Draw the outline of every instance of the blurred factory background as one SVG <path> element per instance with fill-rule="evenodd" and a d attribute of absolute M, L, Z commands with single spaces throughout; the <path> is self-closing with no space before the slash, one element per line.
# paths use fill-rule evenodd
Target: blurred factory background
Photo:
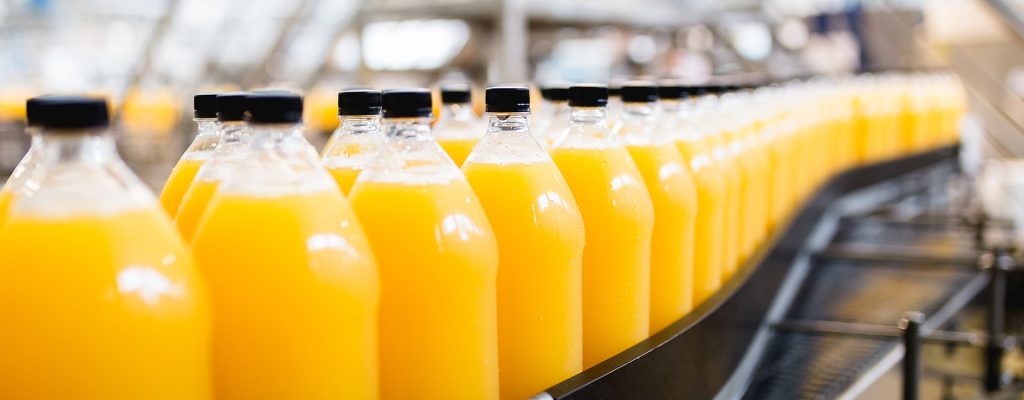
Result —
<path fill-rule="evenodd" d="M 984 97 L 996 110 L 1008 109 L 1003 102 L 1020 100 L 1005 90 L 1024 90 L 1024 69 L 1014 68 L 1024 55 L 1011 23 L 1024 2 L 956 0 L 646 0 L 617 1 L 571 0 L 100 0 L 0 0 L 0 177 L 11 170 L 27 147 L 22 124 L 24 98 L 43 93 L 87 92 L 109 96 L 115 109 L 126 158 L 151 186 L 158 186 L 190 137 L 191 95 L 199 91 L 284 87 L 306 94 L 309 137 L 316 143 L 336 125 L 335 93 L 342 87 L 432 86 L 449 81 L 470 81 L 480 86 L 495 82 L 593 81 L 610 82 L 627 77 L 679 77 L 699 81 L 720 77 L 761 82 L 783 80 L 817 74 L 936 68 L 951 65 L 962 75 L 988 78 L 971 95 Z M 993 145 L 999 149 L 1015 148 L 1024 138 L 1014 136 Z"/>

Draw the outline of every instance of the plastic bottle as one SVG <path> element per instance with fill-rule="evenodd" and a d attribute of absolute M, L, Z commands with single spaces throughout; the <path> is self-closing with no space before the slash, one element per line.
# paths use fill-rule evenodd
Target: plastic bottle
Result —
<path fill-rule="evenodd" d="M 471 105 L 471 88 L 467 85 L 450 85 L 441 87 L 442 108 L 440 118 L 433 131 L 436 140 L 457 165 L 461 166 L 483 134 L 485 128 L 480 120 L 473 111 Z"/>
<path fill-rule="evenodd" d="M 380 333 L 382 398 L 389 399 L 494 399 L 499 397 L 496 304 L 497 245 L 484 211 L 464 176 L 433 138 L 430 127 L 432 104 L 430 92 L 424 89 L 397 89 L 382 92 L 383 112 L 387 140 L 353 186 L 350 199 L 378 258 L 381 281 Z"/>
<path fill-rule="evenodd" d="M 497 279 L 500 397 L 510 399 L 527 398 L 582 371 L 582 262 L 584 243 L 583 220 L 568 185 L 545 150 L 532 136 L 527 122 L 530 109 L 529 88 L 516 86 L 499 86 L 486 89 L 488 130 L 462 167 L 467 179 L 479 198 L 496 236 L 500 258 Z"/>
<path fill-rule="evenodd" d="M 187 250 L 154 196 L 119 158 L 108 124 L 108 104 L 103 99 L 80 97 L 50 97 L 36 105 L 40 139 L 37 153 L 39 165 L 16 194 L 5 225 L 0 230 L 0 252 L 4 258 L 0 272 L 0 319 L 7 328 L 0 330 L 0 372 L 7 378 L 0 387 L 1 398 L 24 399 L 86 398 L 95 399 L 210 399 L 208 339 L 208 307 L 206 293 Z"/>
<path fill-rule="evenodd" d="M 698 210 L 696 185 L 689 167 L 667 132 L 660 129 L 657 120 L 660 116 L 657 106 L 658 95 L 657 86 L 651 82 L 625 82 L 622 87 L 623 110 L 618 124 L 615 129 L 615 135 L 625 144 L 642 175 L 654 206 L 655 219 L 651 251 L 651 312 L 650 332 L 660 331 L 690 311 L 693 305 L 694 255 L 694 227 Z"/>
<path fill-rule="evenodd" d="M 642 175 L 626 149 L 615 137 L 606 120 L 607 87 L 602 85 L 576 85 L 569 88 L 569 102 L 572 109 L 568 132 L 549 151 L 568 183 L 577 202 L 584 220 L 586 242 L 583 261 L 583 308 L 584 368 L 588 368 L 624 350 L 648 337 L 650 316 L 650 261 L 651 239 L 654 226 L 654 209 Z"/>
<path fill-rule="evenodd" d="M 217 149 L 213 150 L 194 177 L 186 191 L 174 220 L 179 232 L 187 243 L 191 243 L 199 224 L 208 208 L 210 201 L 223 181 L 245 158 L 250 148 L 248 141 L 250 132 L 245 120 L 247 92 L 232 92 L 218 95 L 216 99 L 217 118 L 220 129 L 220 139 Z"/>
<path fill-rule="evenodd" d="M 711 144 L 699 126 L 704 114 L 708 112 L 706 104 L 693 99 L 695 95 L 695 88 L 671 81 L 659 85 L 659 95 L 667 118 L 674 121 L 668 128 L 682 156 L 689 164 L 697 187 L 698 201 L 698 211 L 695 223 L 694 280 L 694 307 L 699 306 L 719 290 L 722 280 L 722 273 L 724 266 L 725 215 L 728 191 L 723 173 L 719 164 L 714 161 L 710 153 Z"/>
<path fill-rule="evenodd" d="M 42 139 L 37 126 L 39 124 L 38 105 L 50 96 L 41 96 L 28 99 L 25 104 L 26 118 L 26 132 L 31 138 L 30 146 L 25 156 L 21 159 L 4 185 L 0 189 L 0 228 L 3 225 L 9 205 L 15 193 L 21 189 L 35 170 L 40 162 L 41 156 L 39 152 L 42 146 Z"/>
<path fill-rule="evenodd" d="M 704 120 L 702 124 L 705 138 L 710 146 L 709 153 L 713 162 L 717 163 L 725 180 L 727 190 L 725 200 L 725 216 L 722 267 L 722 283 L 728 281 L 739 265 L 740 232 L 741 222 L 740 218 L 741 200 L 743 196 L 743 177 L 739 166 L 731 157 L 727 149 L 729 135 L 725 129 L 731 116 L 724 112 L 724 106 L 726 102 L 722 100 L 726 89 L 721 86 L 712 86 L 709 95 L 705 97 L 709 102 L 708 112 L 703 114 Z"/>
<path fill-rule="evenodd" d="M 194 120 L 197 124 L 197 136 L 186 150 L 171 172 L 160 195 L 160 202 L 167 214 L 173 218 L 177 215 L 181 202 L 199 170 L 216 148 L 220 141 L 221 135 L 221 130 L 217 120 L 216 102 L 217 94 L 208 93 L 195 95 L 193 99 L 194 109 Z"/>
<path fill-rule="evenodd" d="M 544 114 L 538 117 L 540 124 L 534 131 L 538 141 L 545 147 L 549 147 L 559 140 L 561 135 L 567 131 L 569 120 L 570 109 L 568 105 L 568 85 L 556 84 L 552 84 L 541 89 L 542 96 L 545 101 Z"/>
<path fill-rule="evenodd" d="M 381 92 L 374 90 L 357 89 L 343 91 L 338 94 L 338 108 L 340 124 L 327 143 L 321 163 L 332 176 L 343 193 L 349 193 L 356 179 L 385 140 L 380 121 L 381 103 Z"/>
<path fill-rule="evenodd" d="M 251 131 L 250 150 L 219 187 L 194 237 L 193 249 L 198 267 L 208 283 L 213 313 L 212 364 L 216 398 L 228 399 L 374 399 L 378 397 L 377 331 L 378 281 L 374 259 L 358 220 L 326 171 L 308 156 L 307 143 L 301 134 L 302 98 L 294 94 L 277 93 L 250 94 L 245 99 Z"/>

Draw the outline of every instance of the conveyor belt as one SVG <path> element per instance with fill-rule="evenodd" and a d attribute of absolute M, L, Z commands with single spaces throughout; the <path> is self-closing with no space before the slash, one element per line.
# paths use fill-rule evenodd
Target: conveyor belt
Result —
<path fill-rule="evenodd" d="M 790 320 L 840 321 L 894 326 L 904 312 L 913 309 L 929 313 L 936 310 L 974 275 L 971 271 L 960 269 L 905 268 L 901 266 L 867 266 L 854 262 L 837 261 L 815 267 L 786 317 Z M 898 339 L 871 339 L 814 335 L 795 332 L 777 333 L 772 340 L 746 397 L 750 399 L 766 399 L 833 398 L 895 346 L 899 343 Z"/>
<path fill-rule="evenodd" d="M 906 249 L 933 257 L 958 257 L 966 264 L 972 259 L 974 240 L 973 231 L 955 223 L 924 226 L 866 217 L 846 219 L 840 225 L 829 248 L 812 261 L 812 269 L 785 315 L 787 321 L 830 321 L 888 326 L 895 326 L 906 311 L 919 311 L 929 314 L 939 309 L 978 273 L 970 265 L 939 265 L 928 263 L 912 263 L 845 256 L 860 251 L 871 255 L 871 250 Z M 773 335 L 745 395 L 745 399 L 829 399 L 838 396 L 900 343 L 898 338 L 872 338 L 780 331 Z"/>

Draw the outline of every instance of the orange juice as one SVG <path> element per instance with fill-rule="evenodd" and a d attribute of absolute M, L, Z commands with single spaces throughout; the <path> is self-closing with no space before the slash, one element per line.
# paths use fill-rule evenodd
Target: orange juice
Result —
<path fill-rule="evenodd" d="M 6 185 L 4 188 L 0 188 L 0 227 L 2 227 L 5 221 L 8 209 L 13 196 L 12 190 L 6 189 Z"/>
<path fill-rule="evenodd" d="M 496 235 L 499 250 L 498 291 L 499 365 L 502 398 L 526 398 L 582 371 L 582 254 L 584 245 L 582 220 L 572 195 L 554 164 L 548 162 L 505 164 L 470 162 L 463 166 L 467 177 L 482 204 Z"/>
<path fill-rule="evenodd" d="M 441 88 L 441 95 L 444 105 L 437 123 L 433 130 L 433 136 L 457 166 L 461 166 L 473 149 L 486 130 L 482 122 L 473 111 L 470 102 L 471 96 L 470 87 L 462 85 L 452 85 Z"/>
<path fill-rule="evenodd" d="M 377 278 L 372 253 L 355 217 L 340 193 L 325 184 L 318 190 L 295 193 L 258 193 L 232 192 L 229 186 L 212 201 L 202 226 L 196 234 L 193 247 L 197 262 L 209 283 L 214 315 L 213 365 L 217 398 L 285 398 L 322 399 L 334 398 L 377 399 Z"/>
<path fill-rule="evenodd" d="M 354 209 L 363 223 L 379 263 L 381 284 L 380 328 L 381 385 L 383 398 L 498 398 L 496 300 L 497 251 L 494 237 L 485 215 L 466 181 L 459 177 L 449 181 L 431 182 L 396 182 L 361 179 L 353 188 L 351 199 Z"/>
<path fill-rule="evenodd" d="M 191 154 L 190 157 L 198 157 L 196 158 L 181 159 L 173 169 L 160 194 L 160 202 L 164 210 L 169 216 L 173 217 L 177 215 L 179 211 L 181 203 L 184 198 L 186 193 L 209 155 L 209 153 L 200 154 Z"/>
<path fill-rule="evenodd" d="M 694 254 L 695 225 L 698 209 L 696 184 L 688 166 L 676 148 L 670 145 L 631 145 L 627 148 L 643 176 L 654 206 L 655 218 L 651 256 L 651 312 L 650 331 L 656 333 L 689 312 L 693 306 Z"/>
<path fill-rule="evenodd" d="M 184 153 L 173 169 L 160 194 L 160 202 L 164 210 L 169 216 L 174 217 L 177 213 L 181 202 L 193 180 L 203 164 L 217 147 L 222 137 L 221 130 L 216 118 L 217 114 L 217 94 L 201 94 L 194 97 L 195 114 L 197 125 L 197 136 Z"/>
<path fill-rule="evenodd" d="M 560 147 L 557 143 L 551 154 L 569 185 L 577 201 L 584 220 L 586 243 L 583 272 L 583 309 L 584 367 L 589 368 L 648 337 L 650 323 L 650 253 L 654 222 L 654 208 L 640 172 L 627 151 L 623 147 L 591 148 Z"/>
<path fill-rule="evenodd" d="M 327 145 L 324 149 L 321 164 L 328 170 L 343 193 L 348 194 L 356 179 L 384 141 L 380 120 L 381 92 L 373 90 L 354 89 L 342 91 L 338 94 L 339 126 L 332 135 Z"/>
<path fill-rule="evenodd" d="M 723 234 L 722 279 L 723 283 L 729 279 L 735 271 L 739 263 L 739 245 L 741 230 L 741 222 L 740 218 L 741 206 L 740 199 L 744 196 L 743 189 L 743 177 L 738 164 L 726 151 L 724 133 L 719 132 L 717 137 L 712 137 L 713 147 L 710 153 L 713 161 L 719 165 L 726 187 Z"/>
<path fill-rule="evenodd" d="M 457 165 L 462 165 L 472 151 L 478 140 L 474 138 L 463 139 L 455 138 L 438 138 L 438 142 L 445 151 Z"/>
<path fill-rule="evenodd" d="M 362 170 L 361 168 L 358 169 L 354 167 L 336 167 L 328 170 L 338 187 L 343 193 L 348 194 Z"/>
<path fill-rule="evenodd" d="M 3 398 L 201 399 L 210 397 L 207 348 L 207 303 L 189 255 L 165 216 L 154 206 L 150 209 L 141 209 L 105 214 L 52 215 L 14 212 L 0 233 L 0 251 L 6 260 L 0 268 L 0 299 L 9 306 L 0 310 L 0 319 L 13 328 L 0 330 L 0 347 L 4 354 L 0 367 L 5 376 L 19 376 L 3 385 L 0 392 Z"/>
<path fill-rule="evenodd" d="M 373 121 L 361 126 L 355 126 L 354 118 L 343 118 L 339 129 L 332 138 L 333 144 L 325 150 L 321 165 L 331 174 L 340 190 L 345 194 L 349 193 L 359 175 L 384 141 L 384 137 L 380 129 L 379 121 L 374 116 Z"/>
<path fill-rule="evenodd" d="M 676 144 L 684 158 L 688 161 L 696 183 L 698 199 L 698 210 L 695 222 L 694 281 L 694 296 L 693 305 L 698 306 L 714 294 L 721 285 L 724 266 L 725 215 L 728 191 L 726 179 L 719 165 L 713 161 L 707 151 L 708 144 L 695 131 L 678 137 Z"/>
<path fill-rule="evenodd" d="M 694 225 L 698 209 L 696 188 L 692 174 L 684 159 L 669 138 L 670 133 L 661 129 L 657 124 L 654 102 L 657 98 L 657 88 L 653 83 L 637 82 L 626 82 L 622 88 L 623 108 L 615 134 L 619 140 L 623 141 L 642 176 L 654 207 L 654 225 L 650 260 L 650 332 L 660 331 L 689 312 L 693 305 L 694 253 Z"/>
<path fill-rule="evenodd" d="M 386 142 L 352 187 L 350 198 L 354 209 L 364 227 L 378 262 L 380 274 L 380 357 L 381 397 L 387 399 L 495 399 L 499 397 L 496 285 L 498 261 L 497 243 L 484 211 L 465 178 L 432 138 L 429 122 L 432 101 L 430 92 L 423 89 L 397 89 L 383 92 L 383 112 L 386 123 Z"/>
<path fill-rule="evenodd" d="M 6 221 L 0 229 L 0 253 L 5 258 L 0 265 L 0 319 L 6 328 L 0 331 L 0 372 L 7 378 L 0 387 L 0 398 L 21 399 L 79 398 L 100 399 L 211 399 L 208 344 L 209 335 L 207 294 L 192 264 L 193 260 L 154 198 L 118 156 L 112 135 L 104 129 L 108 123 L 106 101 L 92 97 L 49 97 L 40 117 L 41 134 L 38 166 L 27 179 L 36 183 L 24 186 L 9 205 Z"/>
<path fill-rule="evenodd" d="M 527 398 L 582 371 L 582 262 L 584 247 L 583 221 L 570 189 L 553 162 L 527 129 L 526 116 L 522 104 L 529 104 L 529 90 L 525 87 L 492 87 L 487 90 L 488 98 L 487 106 L 492 110 L 510 110 L 505 113 L 492 115 L 492 127 L 462 168 L 470 184 L 483 206 L 496 237 L 499 257 L 497 280 L 497 295 L 500 393 L 502 398 L 513 399 Z M 521 101 L 510 106 L 506 102 L 517 99 Z M 494 99 L 503 95 L 510 98 Z"/>
<path fill-rule="evenodd" d="M 569 88 L 569 101 L 572 108 L 568 132 L 548 150 L 569 185 L 583 216 L 586 242 L 583 259 L 583 366 L 589 368 L 623 351 L 648 337 L 650 325 L 650 256 L 654 223 L 654 208 L 640 172 L 629 153 L 607 125 L 605 104 L 608 98 L 608 87 L 597 85 L 576 85 Z"/>
<path fill-rule="evenodd" d="M 767 211 L 765 205 L 768 195 L 768 186 L 770 179 L 768 171 L 770 163 L 762 149 L 755 145 L 754 138 L 750 136 L 751 126 L 745 126 L 740 132 L 736 133 L 729 146 L 729 151 L 740 169 L 742 175 L 743 195 L 740 199 L 739 219 L 740 223 L 740 236 L 738 258 L 739 263 L 745 262 L 753 253 L 764 237 L 767 225 Z"/>
<path fill-rule="evenodd" d="M 193 237 L 200 223 L 208 208 L 210 202 L 220 185 L 221 180 L 217 179 L 202 179 L 193 181 L 174 221 L 180 234 L 186 243 L 192 243 Z"/>
<path fill-rule="evenodd" d="M 175 224 L 186 243 L 191 243 L 195 233 L 207 210 L 210 202 L 220 185 L 249 154 L 249 130 L 241 123 L 236 121 L 224 122 L 222 140 L 192 179 L 181 201 L 174 219 Z"/>
<path fill-rule="evenodd" d="M 357 219 L 327 173 L 310 157 L 301 133 L 302 98 L 282 91 L 248 95 L 251 150 L 217 188 L 195 233 L 192 245 L 198 267 L 208 283 L 213 313 L 212 363 L 215 394 L 218 398 L 374 399 L 378 397 L 377 318 L 378 293 L 375 261 Z"/>

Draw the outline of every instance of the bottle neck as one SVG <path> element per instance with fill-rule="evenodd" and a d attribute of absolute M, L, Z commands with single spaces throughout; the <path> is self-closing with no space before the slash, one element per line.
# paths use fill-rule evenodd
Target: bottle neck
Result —
<path fill-rule="evenodd" d="M 339 117 L 340 124 L 340 128 L 347 133 L 360 134 L 360 133 L 375 132 L 380 131 L 381 127 L 381 119 L 379 115 L 346 115 Z"/>
<path fill-rule="evenodd" d="M 621 118 L 625 121 L 634 122 L 651 122 L 654 120 L 656 112 L 655 103 L 632 102 L 628 102 L 623 105 Z"/>
<path fill-rule="evenodd" d="M 39 143 L 43 149 L 42 153 L 44 162 L 49 164 L 68 163 L 80 163 L 97 165 L 119 159 L 116 149 L 116 144 L 108 129 L 102 128 L 67 132 L 53 132 L 41 130 L 39 135 Z"/>
<path fill-rule="evenodd" d="M 271 124 L 249 124 L 250 134 L 254 143 L 260 148 L 272 147 L 277 145 L 280 140 L 287 137 L 301 136 L 301 129 L 302 125 L 298 123 L 273 123 Z"/>
<path fill-rule="evenodd" d="M 572 107 L 570 111 L 570 126 L 607 128 L 607 108 L 603 107 Z"/>
<path fill-rule="evenodd" d="M 213 135 L 217 134 L 220 130 L 219 129 L 220 122 L 215 118 L 195 118 L 194 120 L 197 124 L 197 136 Z"/>
<path fill-rule="evenodd" d="M 431 135 L 430 118 L 424 117 L 415 117 L 411 118 L 393 118 L 384 120 L 386 127 L 386 134 L 388 138 L 429 138 Z"/>
<path fill-rule="evenodd" d="M 450 119 L 464 121 L 469 121 L 475 119 L 475 115 L 470 104 L 471 103 L 451 103 L 443 105 L 441 119 Z"/>
<path fill-rule="evenodd" d="M 514 113 L 488 113 L 488 125 L 487 134 L 493 134 L 520 133 L 529 131 L 528 119 L 529 113 L 525 112 L 518 112 Z"/>
<path fill-rule="evenodd" d="M 220 121 L 220 130 L 225 139 L 236 139 L 245 136 L 250 132 L 249 127 L 244 121 Z"/>

